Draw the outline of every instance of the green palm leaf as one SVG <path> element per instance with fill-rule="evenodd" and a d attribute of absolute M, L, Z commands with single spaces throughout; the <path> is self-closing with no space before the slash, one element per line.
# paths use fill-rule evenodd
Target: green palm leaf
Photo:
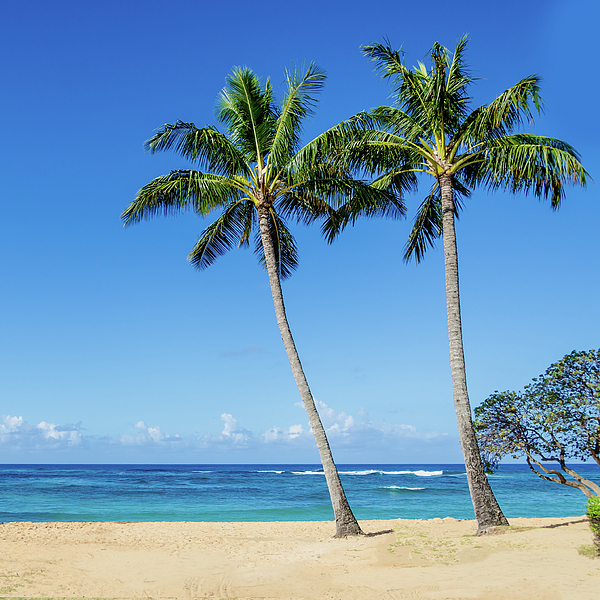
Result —
<path fill-rule="evenodd" d="M 176 214 L 184 210 L 193 210 L 201 215 L 206 215 L 211 210 L 227 204 L 241 196 L 244 188 L 244 180 L 213 174 L 207 174 L 191 170 L 180 170 L 154 179 L 141 189 L 134 200 L 122 214 L 120 219 L 127 225 L 159 215 L 166 215 Z"/>
<path fill-rule="evenodd" d="M 442 206 L 439 184 L 435 182 L 430 193 L 423 201 L 419 207 L 405 248 L 404 261 L 408 262 L 411 258 L 417 263 L 421 262 L 427 249 L 435 246 L 435 241 L 441 237 L 443 233 Z M 457 219 L 463 207 L 462 198 L 470 196 L 470 191 L 457 180 L 455 184 L 453 199 L 455 214 Z"/>
<path fill-rule="evenodd" d="M 217 117 L 219 122 L 227 127 L 229 134 L 229 138 L 243 154 L 247 162 L 257 162 L 261 163 L 264 156 L 270 149 L 274 135 L 274 129 L 278 114 L 277 110 L 273 103 L 273 95 L 271 85 L 268 79 L 263 90 L 259 79 L 249 68 L 235 68 L 232 75 L 227 78 L 227 85 L 221 94 L 217 102 Z"/>
<path fill-rule="evenodd" d="M 227 207 L 219 218 L 206 228 L 199 238 L 189 255 L 188 259 L 193 266 L 202 270 L 213 264 L 215 260 L 237 245 L 247 245 L 249 233 L 254 221 L 255 208 L 250 200 L 239 200 Z"/>
<path fill-rule="evenodd" d="M 295 189 L 279 196 L 274 205 L 274 209 L 284 220 L 291 219 L 303 224 L 308 225 L 319 219 L 325 218 L 335 211 L 328 202 L 319 195 L 304 191 L 299 188 Z"/>
<path fill-rule="evenodd" d="M 406 67 L 400 51 L 394 50 L 388 41 L 386 44 L 375 44 L 371 46 L 363 46 L 363 52 L 370 58 L 377 63 L 377 68 L 384 78 L 393 77 L 393 95 L 398 106 L 408 114 L 412 115 L 415 122 L 422 131 L 428 130 L 433 118 L 431 111 L 431 105 L 427 99 L 431 85 L 425 67 L 420 70 L 411 70 Z"/>
<path fill-rule="evenodd" d="M 288 86 L 288 93 L 281 106 L 277 120 L 268 162 L 275 167 L 288 163 L 293 157 L 299 148 L 302 129 L 302 123 L 308 116 L 313 114 L 313 109 L 316 104 L 315 95 L 322 89 L 326 76 L 325 72 L 312 62 L 306 71 L 302 72 L 297 70 L 286 71 L 286 79 Z"/>
<path fill-rule="evenodd" d="M 404 260 L 407 261 L 412 257 L 418 263 L 422 260 L 427 249 L 434 246 L 435 242 L 442 234 L 442 218 L 441 197 L 439 187 L 436 183 L 430 193 L 424 200 L 419 207 L 414 221 L 414 225 L 409 235 L 408 241 L 405 247 Z"/>
<path fill-rule="evenodd" d="M 468 102 L 468 86 L 474 80 L 466 67 L 464 59 L 465 50 L 468 43 L 468 38 L 465 34 L 458 42 L 453 55 L 451 59 L 448 57 L 447 62 L 447 82 L 446 87 L 448 91 L 454 98 L 459 98 L 465 102 Z M 448 52 L 446 49 L 446 55 L 448 56 Z"/>
<path fill-rule="evenodd" d="M 321 230 L 327 241 L 331 243 L 348 224 L 354 224 L 359 217 L 385 217 L 395 219 L 400 219 L 404 218 L 406 210 L 403 200 L 388 190 L 378 190 L 375 186 L 365 186 L 357 187 L 349 200 L 344 203 L 327 218 L 323 224 Z"/>
<path fill-rule="evenodd" d="M 231 176 L 243 173 L 249 174 L 247 162 L 237 148 L 228 138 L 213 127 L 198 128 L 192 123 L 177 121 L 174 125 L 166 124 L 151 138 L 145 144 L 145 148 L 153 153 L 161 151 L 173 150 L 183 157 L 193 162 L 197 162 L 206 169 L 227 176 Z"/>
<path fill-rule="evenodd" d="M 522 80 L 504 92 L 488 105 L 476 109 L 466 118 L 454 137 L 454 143 L 458 149 L 460 143 L 467 148 L 477 149 L 482 142 L 510 134 L 526 122 L 531 122 L 534 116 L 529 103 L 532 102 L 538 113 L 541 111 L 542 101 L 539 95 L 539 76 L 531 76 Z"/>
<path fill-rule="evenodd" d="M 553 208 L 558 208 L 565 194 L 566 184 L 576 184 L 585 186 L 587 182 L 587 173 L 580 163 L 578 154 L 571 146 L 561 140 L 528 134 L 519 134 L 496 139 L 486 145 L 486 162 L 481 164 L 476 182 L 492 189 L 507 189 L 513 193 L 522 192 L 526 194 L 531 193 L 541 199 L 550 199 Z"/>

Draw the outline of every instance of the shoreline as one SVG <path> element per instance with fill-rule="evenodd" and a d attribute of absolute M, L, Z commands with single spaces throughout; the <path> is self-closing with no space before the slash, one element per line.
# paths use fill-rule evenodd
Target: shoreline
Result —
<path fill-rule="evenodd" d="M 335 527 L 332 521 L 226 522 L 14 522 L 0 523 L 0 598 L 234 598 L 242 600 L 247 598 L 377 600 L 384 598 L 399 599 L 560 600 L 582 600 L 594 598 L 600 588 L 600 560 L 579 553 L 579 548 L 593 544 L 586 516 L 554 518 L 511 518 L 511 526 L 488 536 L 476 537 L 476 521 L 449 518 L 360 521 L 366 536 L 334 540 Z"/>

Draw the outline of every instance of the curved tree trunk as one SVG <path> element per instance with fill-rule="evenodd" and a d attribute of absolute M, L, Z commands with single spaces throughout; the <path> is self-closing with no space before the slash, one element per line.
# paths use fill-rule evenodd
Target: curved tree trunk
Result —
<path fill-rule="evenodd" d="M 269 225 L 269 209 L 261 206 L 258 210 L 261 239 L 264 250 L 265 258 L 278 325 L 293 373 L 298 388 L 315 438 L 335 515 L 336 531 L 335 537 L 345 537 L 351 535 L 359 535 L 363 533 L 347 501 L 323 426 L 318 413 L 296 349 L 287 319 L 276 261 L 276 257 Z"/>
<path fill-rule="evenodd" d="M 467 390 L 466 373 L 463 345 L 459 290 L 458 261 L 454 220 L 455 210 L 451 175 L 446 174 L 439 178 L 441 192 L 447 312 L 450 360 L 455 408 L 461 446 L 464 458 L 470 493 L 478 525 L 478 534 L 488 533 L 490 529 L 496 526 L 508 525 L 508 521 L 503 514 L 489 484 L 478 446 L 473 425 L 471 409 Z"/>

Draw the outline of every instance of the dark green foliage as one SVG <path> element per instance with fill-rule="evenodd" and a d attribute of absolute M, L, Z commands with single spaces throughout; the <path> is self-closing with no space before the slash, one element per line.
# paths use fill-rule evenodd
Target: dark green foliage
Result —
<path fill-rule="evenodd" d="M 566 464 L 567 459 L 587 461 L 592 458 L 600 467 L 600 349 L 570 353 L 549 367 L 545 373 L 531 382 L 520 394 L 513 391 L 496 392 L 475 409 L 475 427 L 481 451 L 489 467 L 495 468 L 504 456 L 525 457 L 532 470 L 544 479 L 578 488 L 589 497 L 600 494 L 600 486 L 580 476 Z M 548 463 L 553 463 L 559 470 L 544 467 Z M 570 475 L 571 479 L 567 479 L 564 474 Z"/>

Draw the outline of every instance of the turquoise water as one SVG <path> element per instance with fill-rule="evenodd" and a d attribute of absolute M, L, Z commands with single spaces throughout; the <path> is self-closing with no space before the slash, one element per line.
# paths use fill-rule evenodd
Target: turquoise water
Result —
<path fill-rule="evenodd" d="M 260 521 L 331 520 L 333 516 L 324 476 L 319 465 L 0 465 L 0 522 L 19 521 Z M 338 467 L 348 499 L 358 519 L 425 518 L 443 517 L 474 518 L 467 485 L 464 465 L 387 465 L 342 465 Z M 557 517 L 582 515 L 585 511 L 586 496 L 575 489 L 541 480 L 524 465 L 505 465 L 489 479 L 506 517 Z M 594 464 L 576 466 L 579 473 L 600 483 L 600 469 Z"/>

